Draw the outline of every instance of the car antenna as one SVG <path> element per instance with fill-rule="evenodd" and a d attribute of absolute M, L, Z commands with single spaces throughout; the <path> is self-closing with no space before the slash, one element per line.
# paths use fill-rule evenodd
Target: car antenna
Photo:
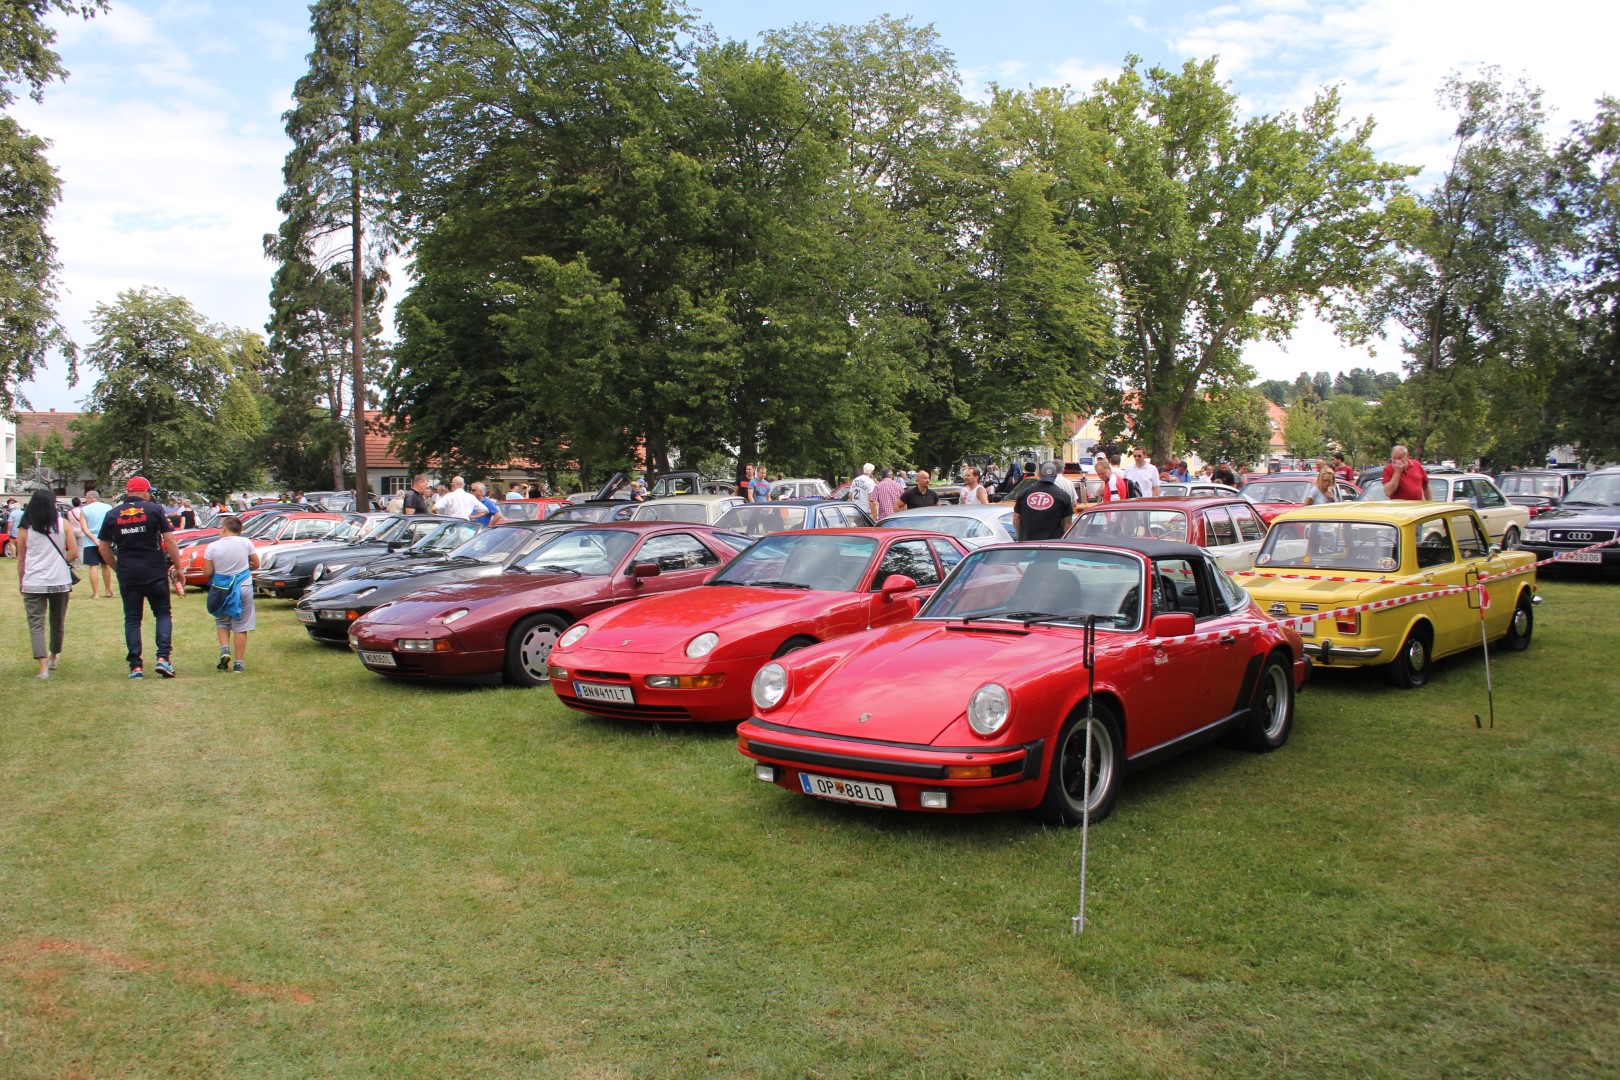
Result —
<path fill-rule="evenodd" d="M 1082 814 L 1082 848 L 1081 852 L 1078 915 L 1071 917 L 1071 932 L 1077 935 L 1083 932 L 1085 925 L 1085 911 L 1092 771 L 1091 754 L 1094 713 L 1096 625 L 1096 613 L 1087 614 L 1083 639 L 1083 663 L 1088 673 L 1088 683 L 1084 761 L 1084 776 Z M 1054 759 L 1052 768 L 1060 767 L 1060 763 Z"/>

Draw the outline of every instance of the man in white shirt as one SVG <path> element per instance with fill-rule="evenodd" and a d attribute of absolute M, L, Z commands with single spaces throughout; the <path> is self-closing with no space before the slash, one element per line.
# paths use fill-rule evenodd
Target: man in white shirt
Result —
<path fill-rule="evenodd" d="M 505 497 L 506 501 L 522 499 L 527 497 L 526 492 L 523 486 L 513 482 L 509 487 L 509 490 Z"/>
<path fill-rule="evenodd" d="M 1144 447 L 1138 446 L 1132 450 L 1133 464 L 1121 470 L 1126 480 L 1137 484 L 1139 493 L 1143 497 L 1157 497 L 1160 493 L 1159 471 L 1151 462 Z"/>
<path fill-rule="evenodd" d="M 871 512 L 872 496 L 877 482 L 872 478 L 876 466 L 872 463 L 866 463 L 863 467 L 862 474 L 856 477 L 851 483 L 848 499 L 864 510 Z"/>
<path fill-rule="evenodd" d="M 454 476 L 451 481 L 450 490 L 434 505 L 435 512 L 441 515 L 469 520 L 483 507 L 476 497 L 465 489 L 465 482 L 463 476 Z"/>

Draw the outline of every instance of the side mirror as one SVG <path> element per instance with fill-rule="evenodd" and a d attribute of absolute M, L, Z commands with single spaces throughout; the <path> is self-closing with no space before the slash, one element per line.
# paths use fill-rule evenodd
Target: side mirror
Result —
<path fill-rule="evenodd" d="M 1499 544 L 1493 543 L 1489 545 L 1488 552 L 1488 557 L 1494 557 L 1500 554 L 1504 548 Z"/>
<path fill-rule="evenodd" d="M 641 579 L 659 576 L 661 572 L 659 564 L 651 561 L 633 563 L 630 570 L 631 576 L 639 581 Z"/>
<path fill-rule="evenodd" d="M 916 581 L 911 577 L 898 574 L 891 574 L 883 582 L 881 586 L 881 593 L 885 603 L 891 603 L 895 601 L 896 597 L 915 590 L 918 586 Z"/>
<path fill-rule="evenodd" d="M 1156 638 L 1184 637 L 1194 633 L 1196 621 L 1191 613 L 1178 612 L 1157 615 L 1152 620 L 1150 628 L 1151 635 Z"/>

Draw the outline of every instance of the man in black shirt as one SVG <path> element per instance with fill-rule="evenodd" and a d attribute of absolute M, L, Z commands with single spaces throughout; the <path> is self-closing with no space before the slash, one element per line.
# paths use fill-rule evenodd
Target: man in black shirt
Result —
<path fill-rule="evenodd" d="M 404 496 L 402 503 L 402 511 L 407 514 L 426 514 L 430 513 L 430 507 L 425 495 L 428 484 L 428 478 L 426 474 L 418 474 L 414 479 L 411 487 Z"/>
<path fill-rule="evenodd" d="M 925 470 L 919 470 L 916 475 L 916 482 L 915 487 L 909 488 L 900 496 L 899 501 L 908 509 L 915 509 L 921 507 L 931 507 L 939 504 L 939 494 L 929 488 L 930 474 Z"/>
<path fill-rule="evenodd" d="M 1016 537 L 1020 541 L 1035 541 L 1061 538 L 1066 531 L 1073 513 L 1073 503 L 1066 491 L 1053 482 L 1060 473 L 1061 467 L 1057 461 L 1047 460 L 1039 466 L 1037 482 L 1026 489 L 1019 497 L 1015 505 L 1013 520 Z"/>
<path fill-rule="evenodd" d="M 136 476 L 127 481 L 125 497 L 105 515 L 96 543 L 103 561 L 115 570 L 124 607 L 125 634 L 130 678 L 143 678 L 142 651 L 142 623 L 145 605 L 151 605 L 156 626 L 156 671 L 165 678 L 173 678 L 176 674 L 171 662 L 172 632 L 169 579 L 172 568 L 178 567 L 179 551 L 163 507 L 150 500 L 150 484 L 144 477 Z"/>

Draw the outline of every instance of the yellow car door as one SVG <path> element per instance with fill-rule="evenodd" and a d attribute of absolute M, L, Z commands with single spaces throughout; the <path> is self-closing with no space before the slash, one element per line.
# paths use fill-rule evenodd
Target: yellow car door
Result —
<path fill-rule="evenodd" d="M 1416 546 L 1419 581 L 1427 588 L 1460 587 L 1475 584 L 1479 575 L 1477 560 L 1461 560 L 1458 556 L 1449 519 L 1455 517 L 1474 518 L 1470 511 L 1461 513 L 1439 514 L 1421 521 L 1416 525 Z M 1479 634 L 1477 610 L 1471 604 L 1472 594 L 1459 593 L 1440 596 L 1422 604 L 1431 613 L 1435 636 L 1433 652 L 1434 657 L 1445 656 L 1477 643 Z"/>

